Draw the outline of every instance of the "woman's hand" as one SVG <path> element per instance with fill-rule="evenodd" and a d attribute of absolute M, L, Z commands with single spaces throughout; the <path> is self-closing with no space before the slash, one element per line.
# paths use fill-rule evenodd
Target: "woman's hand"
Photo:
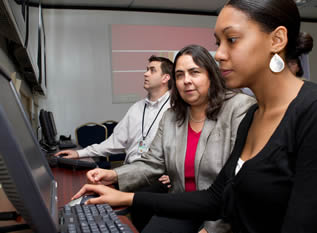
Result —
<path fill-rule="evenodd" d="M 87 193 L 92 194 L 90 193 L 95 193 L 99 195 L 99 197 L 93 198 L 90 199 L 85 202 L 85 204 L 101 204 L 106 203 L 112 206 L 131 206 L 133 201 L 134 193 L 130 193 L 122 192 L 112 188 L 99 184 L 85 184 L 72 198 L 72 200 L 76 199 Z"/>
<path fill-rule="evenodd" d="M 87 172 L 87 178 L 90 183 L 97 184 L 101 184 L 107 185 L 111 184 L 116 183 L 118 179 L 117 174 L 114 170 L 109 170 L 98 168 L 97 168 Z"/>
<path fill-rule="evenodd" d="M 158 179 L 161 183 L 166 184 L 167 184 L 167 187 L 170 188 L 171 187 L 170 180 L 168 175 L 163 175 Z"/>

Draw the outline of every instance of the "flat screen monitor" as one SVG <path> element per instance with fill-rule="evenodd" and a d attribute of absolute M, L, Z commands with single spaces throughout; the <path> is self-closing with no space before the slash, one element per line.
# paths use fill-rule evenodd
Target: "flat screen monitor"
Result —
<path fill-rule="evenodd" d="M 57 198 L 56 193 L 57 189 L 55 180 L 44 155 L 41 150 L 30 123 L 23 108 L 18 95 L 8 75 L 7 75 L 0 66 L 0 141 L 0 164 L 1 168 L 0 179 L 3 188 L 9 199 L 16 209 L 35 232 L 57 232 L 58 220 Z"/>
<path fill-rule="evenodd" d="M 54 117 L 52 112 L 48 111 L 47 113 L 48 113 L 49 122 L 49 126 L 50 130 L 52 133 L 53 137 L 56 137 L 57 135 L 57 131 L 55 122 Z"/>
<path fill-rule="evenodd" d="M 49 146 L 53 146 L 57 145 L 57 142 L 55 138 L 56 134 L 57 134 L 56 129 L 57 128 L 54 128 L 53 124 L 55 125 L 56 124 L 52 122 L 52 115 L 51 118 L 49 113 L 43 109 L 40 110 L 39 118 L 40 124 L 43 137 L 41 142 Z"/>

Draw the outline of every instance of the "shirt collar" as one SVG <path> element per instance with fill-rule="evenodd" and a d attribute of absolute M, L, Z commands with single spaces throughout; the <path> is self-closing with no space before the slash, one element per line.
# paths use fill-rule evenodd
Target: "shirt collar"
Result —
<path fill-rule="evenodd" d="M 151 101 L 147 98 L 149 97 L 146 97 L 145 102 L 147 104 L 151 106 L 158 105 L 163 102 L 165 102 L 166 99 L 169 98 L 170 94 L 170 91 L 167 91 L 165 94 L 155 101 Z"/>

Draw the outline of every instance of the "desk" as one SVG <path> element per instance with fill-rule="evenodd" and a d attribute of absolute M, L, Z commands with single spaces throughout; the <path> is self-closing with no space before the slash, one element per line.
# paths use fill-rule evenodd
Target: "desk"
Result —
<path fill-rule="evenodd" d="M 88 170 L 75 170 L 63 168 L 55 167 L 56 168 L 52 168 L 52 170 L 54 177 L 58 184 L 58 207 L 60 208 L 62 207 L 69 202 L 71 198 L 83 185 L 87 183 L 86 174 Z M 122 216 L 118 215 L 119 219 L 125 224 L 126 224 L 131 228 L 134 233 L 139 233 L 126 216 Z"/>

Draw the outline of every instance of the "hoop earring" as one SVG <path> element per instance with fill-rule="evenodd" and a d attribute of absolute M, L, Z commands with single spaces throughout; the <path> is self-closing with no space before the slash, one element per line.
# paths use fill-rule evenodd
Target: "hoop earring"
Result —
<path fill-rule="evenodd" d="M 282 58 L 276 53 L 271 59 L 269 66 L 272 72 L 277 73 L 281 72 L 281 70 L 282 72 L 285 66 L 285 64 Z"/>

